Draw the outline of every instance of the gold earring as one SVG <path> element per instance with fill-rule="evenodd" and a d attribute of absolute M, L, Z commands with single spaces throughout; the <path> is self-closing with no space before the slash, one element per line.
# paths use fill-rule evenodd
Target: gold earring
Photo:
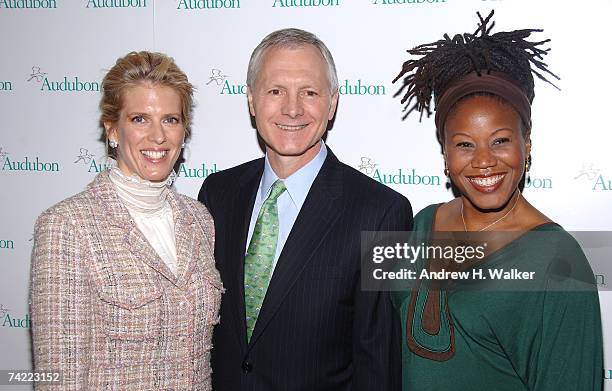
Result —
<path fill-rule="evenodd" d="M 531 165 L 531 155 L 529 155 L 527 159 L 526 157 L 525 164 L 525 172 L 529 172 Z"/>
<path fill-rule="evenodd" d="M 445 164 L 444 173 L 446 177 L 449 177 L 450 173 L 447 165 L 445 161 Z"/>

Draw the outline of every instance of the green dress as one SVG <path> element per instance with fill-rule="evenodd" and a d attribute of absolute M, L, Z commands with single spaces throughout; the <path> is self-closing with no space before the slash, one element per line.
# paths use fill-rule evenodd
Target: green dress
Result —
<path fill-rule="evenodd" d="M 426 282 L 419 285 L 418 290 L 393 292 L 393 301 L 402 321 L 402 356 L 403 390 L 410 391 L 439 390 L 554 391 L 590 391 L 602 389 L 603 365 L 603 351 L 599 301 L 592 271 L 578 243 L 557 224 L 549 223 L 535 228 L 532 232 L 555 232 L 543 240 L 533 240 L 535 235 L 523 235 L 482 260 L 478 267 L 532 270 L 537 271 L 529 285 L 537 289 L 495 290 L 475 287 L 472 281 L 470 289 L 440 290 L 438 296 L 431 295 Z M 414 219 L 414 229 L 417 241 L 427 243 L 437 206 L 431 205 L 420 212 Z M 433 319 L 437 319 L 437 329 L 423 320 L 428 309 L 431 313 L 432 305 L 425 305 L 428 295 L 439 300 Z M 487 284 L 496 283 L 489 280 L 480 283 Z"/>

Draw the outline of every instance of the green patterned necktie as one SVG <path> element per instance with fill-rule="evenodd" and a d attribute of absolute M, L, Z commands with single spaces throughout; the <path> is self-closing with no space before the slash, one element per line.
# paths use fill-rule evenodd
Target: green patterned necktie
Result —
<path fill-rule="evenodd" d="M 264 202 L 259 213 L 247 251 L 245 258 L 245 265 L 244 286 L 247 332 L 247 341 L 250 340 L 256 322 L 270 281 L 273 263 L 276 251 L 278 237 L 279 225 L 277 202 L 278 197 L 287 189 L 281 180 L 276 180 L 272 186 L 269 196 Z"/>

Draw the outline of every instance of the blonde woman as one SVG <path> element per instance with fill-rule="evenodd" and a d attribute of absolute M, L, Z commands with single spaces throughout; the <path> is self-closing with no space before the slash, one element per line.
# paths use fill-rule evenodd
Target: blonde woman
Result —
<path fill-rule="evenodd" d="M 180 154 L 191 125 L 193 87 L 171 58 L 160 53 L 132 52 L 118 60 L 103 80 L 100 125 L 109 148 L 109 155 L 116 159 L 117 167 L 99 174 L 84 191 L 59 203 L 42 214 L 36 223 L 31 276 L 31 298 L 33 349 L 35 369 L 41 371 L 60 370 L 63 376 L 62 384 L 52 389 L 75 390 L 210 390 L 210 356 L 212 328 L 216 322 L 223 288 L 213 260 L 214 228 L 212 219 L 205 206 L 172 190 L 172 170 Z"/>

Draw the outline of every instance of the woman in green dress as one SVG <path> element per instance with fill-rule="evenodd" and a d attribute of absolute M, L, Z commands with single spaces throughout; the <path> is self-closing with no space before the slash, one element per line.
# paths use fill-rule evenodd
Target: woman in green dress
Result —
<path fill-rule="evenodd" d="M 414 227 L 417 243 L 429 243 L 438 232 L 489 232 L 492 245 L 481 260 L 454 266 L 458 270 L 483 269 L 483 279 L 477 273 L 471 282 L 452 281 L 445 285 L 421 278 L 411 289 L 394 293 L 394 303 L 402 319 L 403 390 L 528 390 L 532 391 L 555 390 L 602 390 L 602 340 L 599 301 L 592 271 L 579 245 L 568 233 L 529 203 L 520 192 L 531 162 L 531 105 L 534 95 L 533 73 L 546 82 L 545 75 L 556 77 L 541 60 L 546 51 L 539 46 L 546 42 L 530 42 L 525 39 L 536 30 L 522 30 L 492 34 L 492 13 L 486 18 L 481 18 L 476 32 L 419 46 L 408 52 L 420 58 L 406 61 L 396 80 L 403 78 L 403 100 L 409 113 L 414 110 L 430 115 L 432 94 L 435 102 L 435 121 L 445 163 L 445 171 L 458 197 L 446 203 L 428 206 L 415 217 Z M 529 272 L 526 279 L 495 277 L 495 271 Z M 433 260 L 421 259 L 417 264 L 434 271 Z"/>

